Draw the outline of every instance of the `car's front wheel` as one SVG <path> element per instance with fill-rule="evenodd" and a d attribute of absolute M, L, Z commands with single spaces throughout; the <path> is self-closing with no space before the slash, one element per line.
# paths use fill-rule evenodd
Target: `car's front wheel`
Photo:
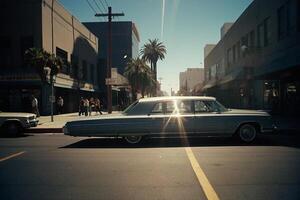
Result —
<path fill-rule="evenodd" d="M 3 125 L 4 133 L 6 135 L 12 137 L 16 137 L 21 135 L 22 133 L 22 128 L 20 124 L 16 122 L 8 122 Z"/>
<path fill-rule="evenodd" d="M 255 126 L 251 124 L 245 124 L 241 126 L 238 131 L 238 134 L 240 141 L 244 142 L 249 143 L 253 142 L 256 138 L 257 134 L 257 130 Z"/>
<path fill-rule="evenodd" d="M 127 142 L 131 144 L 137 144 L 141 142 L 143 138 L 142 136 L 127 136 L 123 138 L 127 141 L 125 142 Z"/>

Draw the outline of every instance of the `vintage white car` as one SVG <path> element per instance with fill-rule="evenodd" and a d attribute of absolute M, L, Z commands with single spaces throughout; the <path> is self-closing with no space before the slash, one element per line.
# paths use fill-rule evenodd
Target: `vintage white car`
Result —
<path fill-rule="evenodd" d="M 29 113 L 21 113 L 5 112 L 1 112 L 0 110 L 0 131 L 1 135 L 13 136 L 17 136 L 23 133 L 24 129 L 31 128 L 29 127 L 34 127 L 38 125 L 38 120 L 35 114 Z"/>
<path fill-rule="evenodd" d="M 135 102 L 131 105 L 121 114 L 101 117 L 85 120 L 80 120 L 67 122 L 63 129 L 65 135 L 78 136 L 113 137 L 124 137 L 128 143 L 139 143 L 145 137 L 193 136 L 214 137 L 238 137 L 241 141 L 249 143 L 255 140 L 257 134 L 269 132 L 273 132 L 276 128 L 269 114 L 262 111 L 247 110 L 227 109 L 213 97 L 200 97 L 196 96 L 184 97 L 171 97 L 158 97 L 141 99 Z"/>

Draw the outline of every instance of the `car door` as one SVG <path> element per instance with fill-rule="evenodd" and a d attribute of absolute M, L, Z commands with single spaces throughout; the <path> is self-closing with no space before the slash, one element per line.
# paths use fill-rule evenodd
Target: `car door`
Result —
<path fill-rule="evenodd" d="M 163 128 L 162 132 L 163 134 L 174 135 L 179 135 L 177 134 L 184 136 L 193 132 L 193 119 L 194 115 L 192 109 L 192 101 L 172 100 L 174 101 L 168 101 L 164 103 L 165 113 L 164 111 L 165 116 L 163 122 Z"/>
<path fill-rule="evenodd" d="M 223 114 L 214 108 L 213 108 L 211 104 L 213 102 L 204 101 L 206 100 L 195 100 L 194 104 L 195 109 L 194 128 L 195 133 L 199 134 L 202 136 L 223 136 L 228 135 L 228 131 L 226 129 L 226 123 L 228 123 L 225 116 L 225 119 L 223 115 Z"/>
<path fill-rule="evenodd" d="M 163 131 L 165 115 L 164 114 L 164 102 L 157 102 L 153 107 L 153 108 L 149 114 L 149 119 L 151 122 L 150 134 L 154 136 L 155 135 L 161 135 L 159 134 Z"/>
<path fill-rule="evenodd" d="M 188 135 L 193 134 L 194 132 L 194 116 L 193 101 L 191 100 L 177 100 L 176 104 L 177 106 L 176 108 L 178 113 L 177 122 L 177 132 L 181 134 Z"/>

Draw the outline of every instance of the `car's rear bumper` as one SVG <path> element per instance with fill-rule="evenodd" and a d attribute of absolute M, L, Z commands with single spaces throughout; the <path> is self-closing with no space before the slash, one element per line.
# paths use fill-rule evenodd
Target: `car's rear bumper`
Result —
<path fill-rule="evenodd" d="M 266 134 L 272 133 L 270 134 L 274 133 L 277 133 L 278 131 L 278 129 L 276 125 L 274 124 L 273 123 L 272 127 L 265 127 L 261 129 L 261 133 Z"/>

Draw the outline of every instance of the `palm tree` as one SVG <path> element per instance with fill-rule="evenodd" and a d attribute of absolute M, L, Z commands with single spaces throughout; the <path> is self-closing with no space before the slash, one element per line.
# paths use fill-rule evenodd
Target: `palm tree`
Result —
<path fill-rule="evenodd" d="M 37 72 L 41 79 L 42 83 L 46 83 L 49 74 L 50 78 L 50 83 L 53 82 L 53 77 L 58 74 L 59 71 L 61 66 L 63 65 L 63 61 L 58 57 L 57 57 L 53 54 L 51 54 L 46 51 L 42 49 L 35 48 L 31 48 L 25 51 L 25 59 L 28 65 L 34 68 L 36 72 Z"/>
<path fill-rule="evenodd" d="M 42 49 L 35 48 L 31 48 L 25 51 L 25 59 L 28 65 L 34 68 L 36 72 L 37 72 L 41 79 L 42 85 L 50 83 L 48 81 L 48 75 L 50 79 L 51 91 L 51 96 L 53 99 L 54 93 L 54 76 L 58 74 L 60 69 L 63 64 L 63 62 L 61 58 L 57 57 L 53 54 L 51 54 L 46 51 Z M 53 123 L 53 103 L 51 103 L 51 120 Z M 42 89 L 44 88 L 43 86 Z"/>
<path fill-rule="evenodd" d="M 131 86 L 133 95 L 133 99 L 136 100 L 137 98 L 137 93 L 139 89 L 142 93 L 142 97 L 144 97 L 145 93 L 148 92 L 151 85 L 151 81 L 153 80 L 153 76 L 151 71 L 149 67 L 143 59 L 138 58 L 136 59 L 131 59 L 127 64 L 124 74 L 127 78 Z"/>
<path fill-rule="evenodd" d="M 142 58 L 149 62 L 151 67 L 151 69 L 154 73 L 154 78 L 157 82 L 157 61 L 159 60 L 163 60 L 165 57 L 166 52 L 166 48 L 161 41 L 160 43 L 158 39 L 154 39 L 154 40 L 149 39 L 149 43 L 145 44 L 141 50 Z"/>

